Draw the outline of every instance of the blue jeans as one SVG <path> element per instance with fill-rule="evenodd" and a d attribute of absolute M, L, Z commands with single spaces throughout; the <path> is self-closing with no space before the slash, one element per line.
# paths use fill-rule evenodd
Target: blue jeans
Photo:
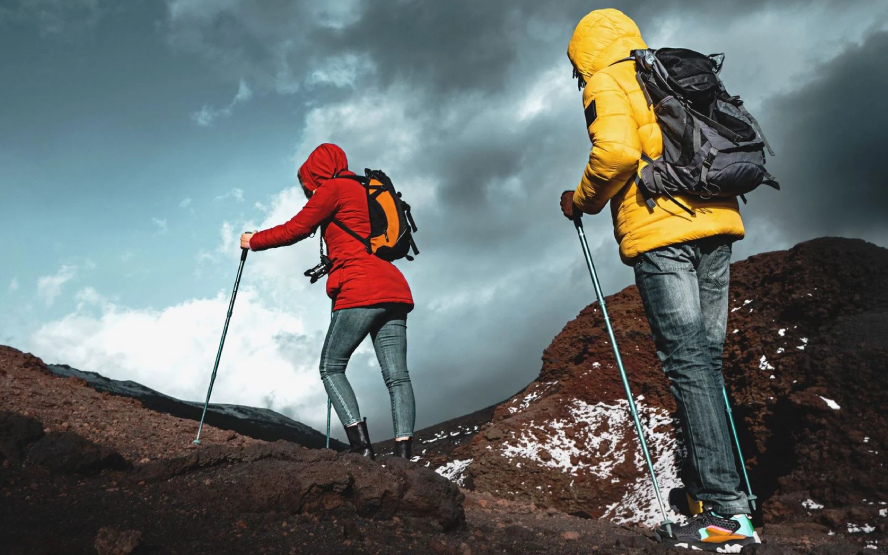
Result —
<path fill-rule="evenodd" d="M 383 378 L 390 394 L 391 406 L 395 437 L 412 437 L 415 418 L 415 401 L 406 361 L 407 346 L 406 331 L 407 306 L 400 304 L 388 304 L 376 306 L 344 309 L 334 312 L 322 351 L 320 365 L 320 374 L 328 395 L 342 424 L 348 426 L 361 421 L 359 407 L 353 390 L 345 374 L 346 367 L 352 354 L 366 336 L 370 335 L 381 367 Z"/>
<path fill-rule="evenodd" d="M 721 514 L 731 515 L 749 512 L 747 495 L 739 489 L 740 481 L 727 422 L 723 391 L 722 357 L 726 331 L 731 250 L 731 238 L 713 237 L 652 250 L 640 256 L 634 265 L 636 281 L 652 332 L 658 355 L 675 397 L 687 452 L 681 471 L 681 476 L 688 493 Z"/>

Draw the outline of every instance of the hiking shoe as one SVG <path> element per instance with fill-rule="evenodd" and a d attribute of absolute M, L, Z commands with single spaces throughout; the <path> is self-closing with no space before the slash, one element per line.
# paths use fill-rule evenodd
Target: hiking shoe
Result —
<path fill-rule="evenodd" d="M 689 520 L 685 525 L 672 527 L 673 537 L 669 538 L 662 529 L 657 531 L 657 538 L 675 547 L 683 547 L 689 549 L 703 550 L 721 553 L 740 553 L 743 546 L 760 542 L 748 516 L 743 514 L 726 517 L 718 514 L 711 510 L 706 510 L 699 515 Z"/>
<path fill-rule="evenodd" d="M 693 517 L 703 512 L 703 502 L 695 499 L 689 494 L 685 488 L 680 487 L 671 489 L 668 495 L 668 502 L 673 511 L 689 518 Z"/>

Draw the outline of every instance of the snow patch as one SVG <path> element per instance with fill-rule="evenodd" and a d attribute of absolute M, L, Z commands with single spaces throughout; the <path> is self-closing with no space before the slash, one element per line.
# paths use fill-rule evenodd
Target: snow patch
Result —
<path fill-rule="evenodd" d="M 826 403 L 828 407 L 834 410 L 840 410 L 841 407 L 833 400 L 820 396 L 821 399 Z"/>
<path fill-rule="evenodd" d="M 776 369 L 767 361 L 765 354 L 761 356 L 760 362 L 759 369 L 764 371 L 768 371 Z"/>
<path fill-rule="evenodd" d="M 857 533 L 871 533 L 875 531 L 875 527 L 865 524 L 861 526 L 848 522 L 847 527 L 848 533 L 852 534 Z"/>
<path fill-rule="evenodd" d="M 802 502 L 802 506 L 809 510 L 816 510 L 823 509 L 824 505 L 817 503 L 810 499 L 808 499 Z"/>
<path fill-rule="evenodd" d="M 500 448 L 503 457 L 527 459 L 539 466 L 576 476 L 580 473 L 604 480 L 614 480 L 613 471 L 631 456 L 640 476 L 633 482 L 629 483 L 621 500 L 605 508 L 603 517 L 618 523 L 643 523 L 653 526 L 659 524 L 662 519 L 644 459 L 638 443 L 628 401 L 620 400 L 612 404 L 600 403 L 592 405 L 578 399 L 573 399 L 565 404 L 569 416 L 540 423 L 531 421 L 519 435 L 502 443 Z M 678 446 L 673 429 L 673 421 L 668 411 L 642 404 L 643 396 L 635 400 L 655 466 L 661 491 L 666 492 L 681 485 L 675 455 Z M 577 431 L 572 439 L 566 433 L 568 429 Z M 678 516 L 669 511 L 669 518 L 675 520 Z M 577 424 L 582 422 L 587 425 L 578 430 Z"/>
<path fill-rule="evenodd" d="M 468 459 L 464 460 L 454 460 L 436 469 L 435 472 L 460 486 L 464 486 L 464 473 L 466 469 L 473 461 L 473 459 Z"/>
<path fill-rule="evenodd" d="M 534 401 L 541 398 L 545 392 L 558 382 L 556 380 L 551 382 L 546 382 L 542 384 L 537 384 L 533 391 L 527 394 L 519 403 L 517 407 L 512 406 L 508 409 L 511 414 L 526 410 L 530 405 Z"/>
<path fill-rule="evenodd" d="M 786 329 L 784 328 L 782 328 L 778 331 L 778 335 L 782 337 L 786 336 L 785 335 Z"/>

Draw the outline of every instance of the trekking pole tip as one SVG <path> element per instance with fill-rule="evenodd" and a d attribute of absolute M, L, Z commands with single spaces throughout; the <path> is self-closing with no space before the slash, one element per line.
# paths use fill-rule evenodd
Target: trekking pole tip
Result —
<path fill-rule="evenodd" d="M 194 440 L 193 439 L 193 444 L 198 445 L 202 444 L 199 438 Z"/>

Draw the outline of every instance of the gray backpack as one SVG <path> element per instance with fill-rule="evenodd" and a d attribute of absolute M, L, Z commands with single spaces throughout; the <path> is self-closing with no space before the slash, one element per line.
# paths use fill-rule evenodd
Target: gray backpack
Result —
<path fill-rule="evenodd" d="M 774 155 L 756 120 L 745 108 L 739 97 L 729 95 L 718 75 L 724 60 L 724 54 L 706 56 L 689 49 L 632 50 L 630 57 L 616 62 L 635 61 L 637 79 L 655 113 L 663 135 L 663 155 L 655 160 L 646 155 L 641 156 L 646 164 L 635 181 L 652 211 L 655 205 L 652 197 L 663 194 L 692 215 L 692 210 L 674 198 L 675 193 L 694 195 L 704 199 L 740 196 L 746 203 L 745 195 L 764 183 L 779 190 L 779 184 L 765 168 L 765 150 Z"/>

